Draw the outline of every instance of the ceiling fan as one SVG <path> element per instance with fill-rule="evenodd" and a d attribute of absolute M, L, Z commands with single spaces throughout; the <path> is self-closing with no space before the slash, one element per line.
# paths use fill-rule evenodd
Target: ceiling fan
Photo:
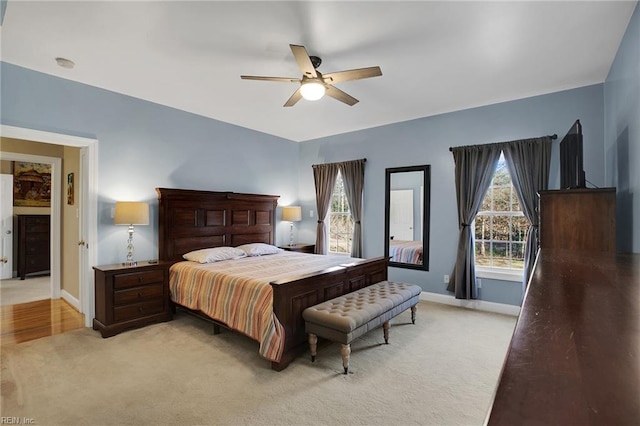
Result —
<path fill-rule="evenodd" d="M 283 106 L 290 107 L 294 105 L 302 98 L 309 100 L 316 100 L 321 98 L 325 94 L 346 104 L 352 106 L 360 101 L 332 85 L 336 83 L 379 76 L 383 75 L 379 66 L 328 73 L 324 74 L 317 70 L 322 61 L 318 56 L 309 56 L 304 46 L 289 44 L 298 65 L 303 74 L 301 79 L 282 77 L 275 77 L 253 76 L 241 75 L 241 79 L 283 82 L 300 83 L 300 86 L 287 101 Z"/>

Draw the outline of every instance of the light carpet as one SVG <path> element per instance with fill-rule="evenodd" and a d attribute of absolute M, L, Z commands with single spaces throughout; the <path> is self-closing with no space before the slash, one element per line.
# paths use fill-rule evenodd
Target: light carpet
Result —
<path fill-rule="evenodd" d="M 427 425 L 481 425 L 489 407 L 515 323 L 515 317 L 475 311 L 423 301 L 419 305 L 416 325 L 412 325 L 408 311 L 395 318 L 391 327 L 389 344 L 385 346 L 381 328 L 373 330 L 353 343 L 349 375 L 342 374 L 340 345 L 327 342 L 319 347 L 316 363 L 311 363 L 309 355 L 302 356 L 281 372 L 271 371 L 269 363 L 258 355 L 258 344 L 244 336 L 227 331 L 214 336 L 210 324 L 179 312 L 172 321 L 126 332 L 105 340 L 89 328 L 2 348 L 2 402 L 0 415 L 32 419 L 39 425 L 377 425 L 404 424 Z"/>
<path fill-rule="evenodd" d="M 47 299 L 51 298 L 51 276 L 39 276 L 37 277 L 27 277 L 24 281 L 18 278 L 6 279 L 0 280 L 0 306 L 12 305 Z"/>

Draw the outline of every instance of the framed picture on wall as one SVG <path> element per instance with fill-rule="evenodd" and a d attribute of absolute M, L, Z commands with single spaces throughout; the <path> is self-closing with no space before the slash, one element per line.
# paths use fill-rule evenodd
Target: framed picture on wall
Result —
<path fill-rule="evenodd" d="M 74 205 L 74 173 L 69 173 L 67 177 L 67 204 L 70 205 Z"/>
<path fill-rule="evenodd" d="M 13 205 L 24 207 L 51 207 L 51 164 L 35 163 L 15 161 L 13 164 L 14 185 L 13 190 Z"/>

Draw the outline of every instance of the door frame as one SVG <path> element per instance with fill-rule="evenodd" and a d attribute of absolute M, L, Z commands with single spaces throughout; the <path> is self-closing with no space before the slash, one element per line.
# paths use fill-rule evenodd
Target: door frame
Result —
<path fill-rule="evenodd" d="M 94 315 L 94 279 L 91 267 L 96 264 L 97 254 L 97 208 L 98 140 L 94 139 L 12 126 L 0 125 L 0 135 L 4 137 L 60 145 L 77 147 L 83 149 L 86 154 L 81 168 L 85 171 L 81 177 L 83 184 L 83 195 L 80 199 L 80 210 L 82 215 L 80 237 L 85 242 L 86 256 L 80 256 L 79 275 L 79 304 L 78 308 L 85 316 L 85 326 L 91 326 Z M 58 185 L 53 185 L 51 212 L 52 227 L 51 232 L 52 298 L 60 298 L 60 275 L 61 267 L 60 256 L 61 240 L 60 229 L 62 190 L 62 182 L 61 178 L 62 170 L 60 158 L 33 156 L 8 152 L 1 155 L 5 159 L 20 156 L 20 161 L 26 157 L 47 158 L 47 161 L 33 161 L 37 162 L 48 162 L 52 159 L 57 161 L 52 162 L 52 180 L 57 178 Z"/>

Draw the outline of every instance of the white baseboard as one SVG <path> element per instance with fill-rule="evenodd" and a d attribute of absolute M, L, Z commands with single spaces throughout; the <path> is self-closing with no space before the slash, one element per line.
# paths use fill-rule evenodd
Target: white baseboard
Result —
<path fill-rule="evenodd" d="M 423 300 L 471 309 L 503 314 L 514 316 L 518 316 L 521 308 L 518 306 L 479 300 L 471 300 L 457 299 L 453 296 L 442 294 L 427 292 L 423 291 L 420 295 L 420 299 Z"/>
<path fill-rule="evenodd" d="M 62 289 L 61 292 L 61 298 L 62 298 L 72 306 L 80 312 L 81 312 L 79 300 L 66 291 L 66 290 Z"/>

